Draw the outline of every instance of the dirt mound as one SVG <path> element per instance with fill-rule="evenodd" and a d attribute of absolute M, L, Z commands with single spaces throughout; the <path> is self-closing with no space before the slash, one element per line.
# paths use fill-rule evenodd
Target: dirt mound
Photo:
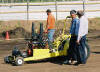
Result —
<path fill-rule="evenodd" d="M 32 22 L 34 22 L 35 26 L 35 30 L 39 31 L 40 23 L 43 23 L 44 31 L 46 26 L 46 21 L 41 21 L 43 20 L 39 21 L 33 21 L 31 19 L 27 25 L 27 21 L 21 20 L 23 21 L 18 20 L 20 21 L 0 21 L 0 39 L 5 38 L 6 31 L 8 31 L 10 36 L 10 38 L 30 38 L 31 36 L 31 35 Z M 93 19 L 89 19 L 89 33 L 96 31 L 98 31 L 96 32 L 100 31 L 100 18 L 91 18 Z M 56 27 L 55 25 L 56 29 L 55 36 L 53 37 L 59 36 L 62 32 L 63 26 L 64 28 L 64 22 L 65 24 L 64 20 L 58 20 L 56 23 Z M 66 31 L 65 32 L 66 34 L 69 33 L 70 26 L 71 20 L 69 19 L 66 23 Z"/>
<path fill-rule="evenodd" d="M 31 37 L 31 33 L 27 32 L 24 28 L 20 27 L 17 28 L 13 30 L 9 30 L 8 32 L 10 36 L 10 38 L 30 38 Z M 0 34 L 0 38 L 5 38 L 6 36 L 6 32 L 5 31 Z"/>

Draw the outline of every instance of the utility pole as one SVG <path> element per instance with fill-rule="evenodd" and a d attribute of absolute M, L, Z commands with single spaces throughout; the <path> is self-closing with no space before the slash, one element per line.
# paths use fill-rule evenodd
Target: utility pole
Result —
<path fill-rule="evenodd" d="M 58 11 L 57 6 L 57 0 L 55 0 L 55 4 L 56 16 L 56 22 L 57 20 L 58 14 L 57 9 Z"/>
<path fill-rule="evenodd" d="M 58 15 L 57 9 L 58 11 L 57 6 L 57 0 L 55 0 L 55 8 L 56 12 L 55 10 L 56 14 L 56 20 L 55 24 L 57 25 Z M 58 30 L 58 25 L 57 28 Z"/>
<path fill-rule="evenodd" d="M 87 1 L 83 0 L 83 12 L 85 12 L 85 2 Z"/>
<path fill-rule="evenodd" d="M 27 0 L 27 23 L 28 25 L 29 17 L 29 0 Z"/>

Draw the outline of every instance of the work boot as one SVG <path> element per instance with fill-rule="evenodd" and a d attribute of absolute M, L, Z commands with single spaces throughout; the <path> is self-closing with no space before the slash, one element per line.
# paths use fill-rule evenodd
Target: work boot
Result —
<path fill-rule="evenodd" d="M 80 65 L 80 62 L 77 62 L 73 65 L 78 66 Z"/>
<path fill-rule="evenodd" d="M 71 65 L 72 63 L 73 65 L 77 63 L 77 61 L 71 61 Z"/>
<path fill-rule="evenodd" d="M 66 60 L 62 63 L 65 64 L 71 65 L 69 61 L 70 60 Z"/>
<path fill-rule="evenodd" d="M 58 50 L 56 49 L 51 49 L 49 52 L 49 53 L 56 52 Z"/>

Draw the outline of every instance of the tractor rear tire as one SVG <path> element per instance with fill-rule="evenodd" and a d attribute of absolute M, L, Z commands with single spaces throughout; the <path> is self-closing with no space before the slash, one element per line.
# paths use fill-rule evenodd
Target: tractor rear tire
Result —
<path fill-rule="evenodd" d="M 90 48 L 87 42 L 85 44 L 85 51 L 86 59 L 88 59 L 90 55 Z"/>
<path fill-rule="evenodd" d="M 16 58 L 15 62 L 16 66 L 22 66 L 24 64 L 24 60 L 23 57 L 16 57 Z"/>
<path fill-rule="evenodd" d="M 4 62 L 8 64 L 11 63 L 12 57 L 11 56 L 7 56 L 5 57 L 4 58 Z"/>

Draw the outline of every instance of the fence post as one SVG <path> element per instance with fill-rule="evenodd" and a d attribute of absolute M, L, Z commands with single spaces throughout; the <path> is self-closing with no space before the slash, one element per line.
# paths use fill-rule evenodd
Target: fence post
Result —
<path fill-rule="evenodd" d="M 58 22 L 58 17 L 57 6 L 57 0 L 55 0 L 55 8 L 56 12 L 55 10 L 56 14 L 56 20 L 55 24 L 57 25 L 56 28 L 58 29 L 57 20 Z"/>
<path fill-rule="evenodd" d="M 83 0 L 83 12 L 85 12 L 85 0 Z"/>
<path fill-rule="evenodd" d="M 58 17 L 57 6 L 57 0 L 55 0 L 55 5 L 56 15 L 56 22 L 58 18 L 57 17 Z"/>
<path fill-rule="evenodd" d="M 28 25 L 29 15 L 29 0 L 27 0 L 27 23 Z"/>

